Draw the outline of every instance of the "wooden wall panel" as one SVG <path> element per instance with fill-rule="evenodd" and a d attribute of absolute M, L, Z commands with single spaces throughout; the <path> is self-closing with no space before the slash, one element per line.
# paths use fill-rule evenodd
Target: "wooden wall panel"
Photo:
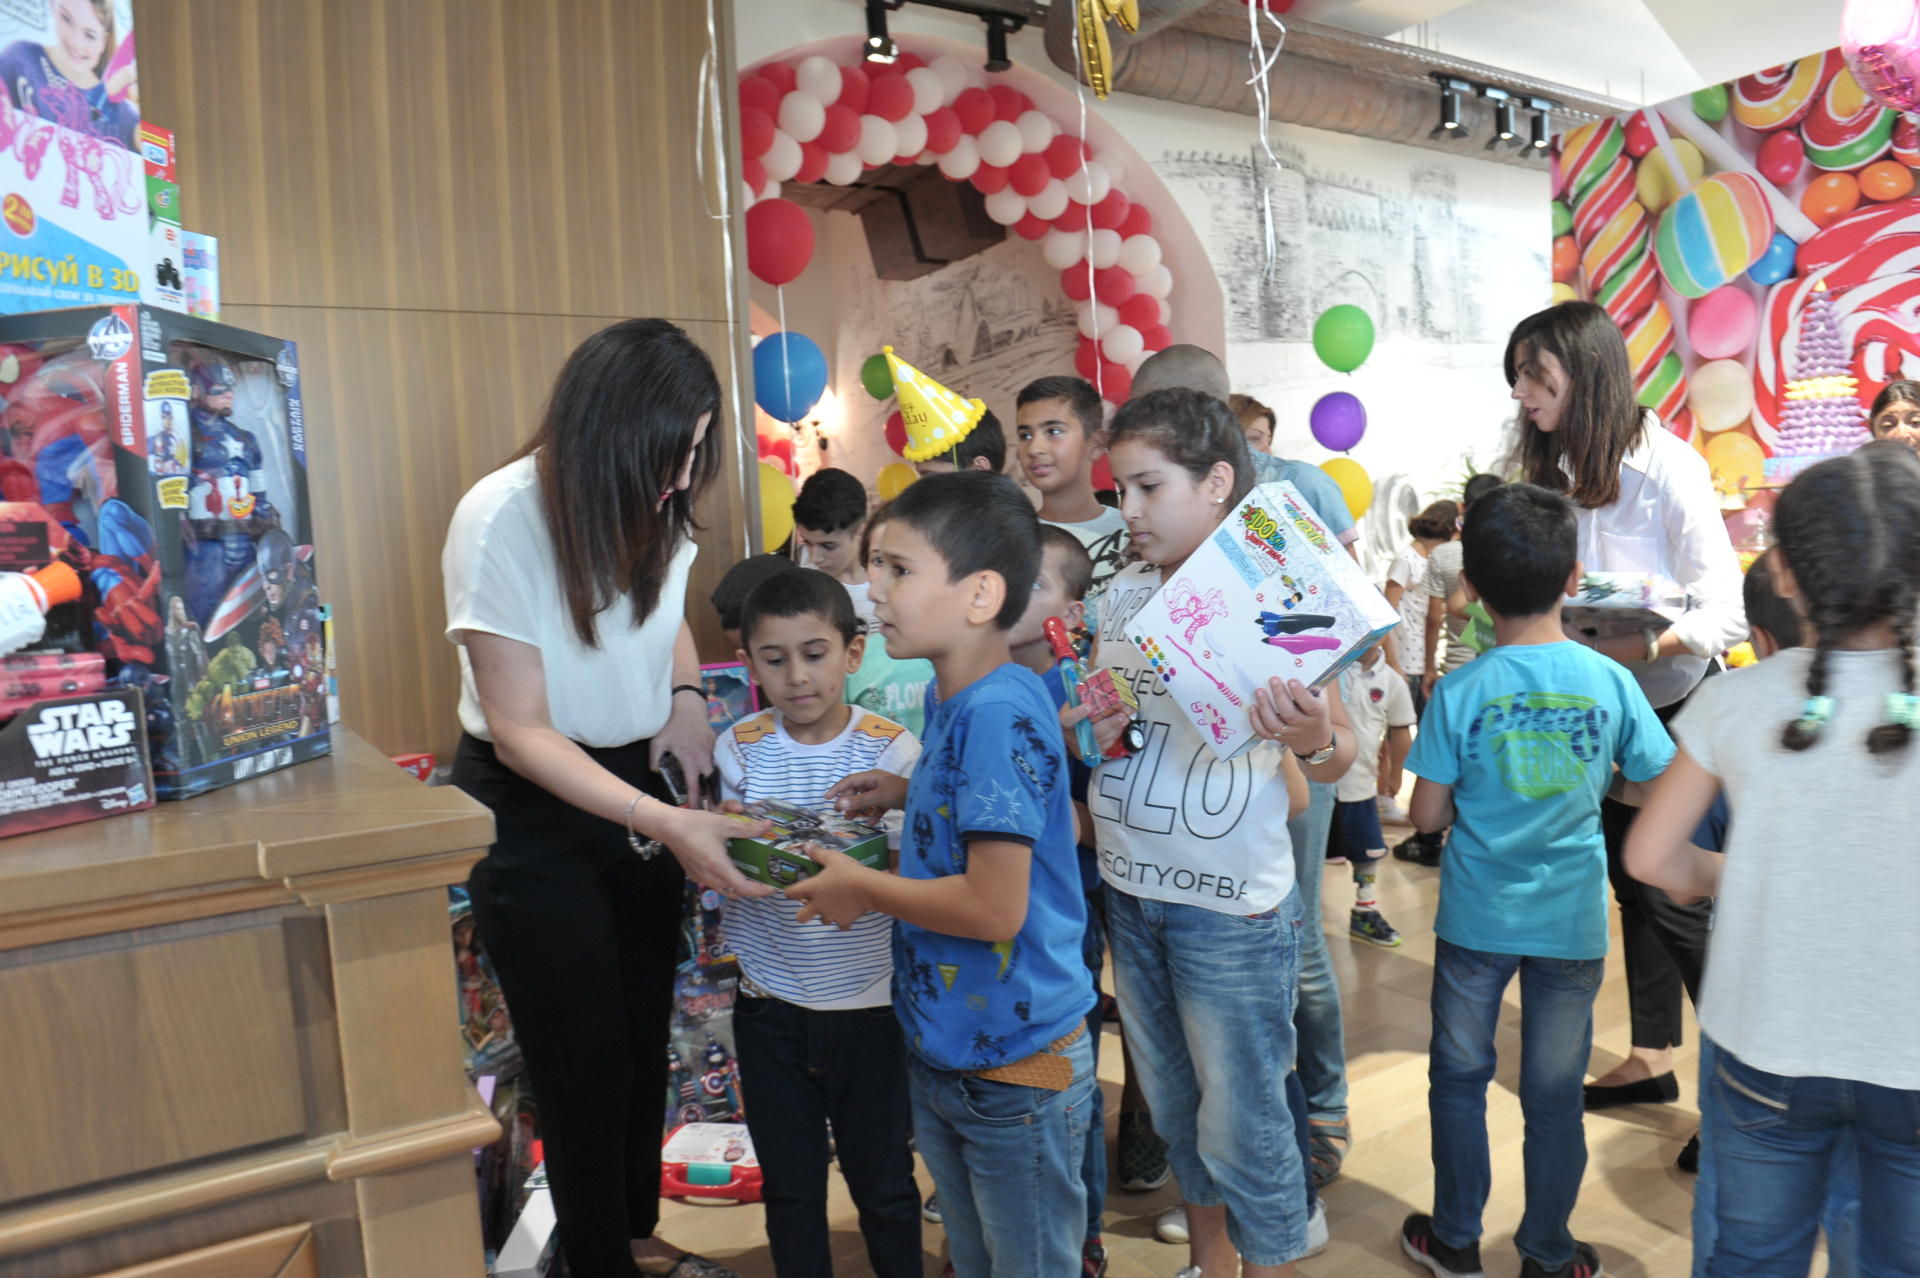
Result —
<path fill-rule="evenodd" d="M 716 169 L 711 135 L 704 166 L 695 151 L 700 70 L 709 52 L 707 0 L 170 0 L 141 10 L 144 110 L 177 131 L 186 223 L 221 237 L 224 320 L 301 343 L 321 592 L 334 602 L 345 722 L 387 752 L 431 749 L 448 758 L 456 737 L 457 661 L 444 629 L 439 555 L 457 498 L 531 432 L 554 373 L 579 339 L 619 317 L 660 314 L 681 323 L 710 352 L 731 388 L 730 361 L 745 356 L 742 284 L 729 293 L 725 259 L 739 237 L 708 215 L 700 178 Z M 689 614 L 706 651 L 722 647 L 704 599 L 723 569 L 746 551 L 748 515 L 740 459 L 750 448 L 729 448 L 729 469 L 707 501 Z M 735 108 L 729 0 L 711 0 L 727 138 Z M 729 414 L 751 445 L 751 397 Z"/>

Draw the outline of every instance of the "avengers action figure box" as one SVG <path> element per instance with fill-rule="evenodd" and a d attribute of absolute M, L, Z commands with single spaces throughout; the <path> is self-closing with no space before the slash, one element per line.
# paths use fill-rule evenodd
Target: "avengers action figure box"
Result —
<path fill-rule="evenodd" d="M 314 570 L 299 367 L 293 343 L 174 312 L 130 304 L 0 316 L 1 500 L 36 502 L 68 532 L 90 588 L 87 645 L 108 658 L 110 686 L 144 690 L 155 790 L 161 799 L 184 798 L 317 756 L 329 750 L 324 641 Z"/>

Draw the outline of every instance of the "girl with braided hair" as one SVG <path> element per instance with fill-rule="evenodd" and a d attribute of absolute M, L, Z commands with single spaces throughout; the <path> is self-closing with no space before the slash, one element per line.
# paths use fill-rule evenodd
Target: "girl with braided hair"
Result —
<path fill-rule="evenodd" d="M 1633 828 L 1625 855 L 1630 873 L 1679 897 L 1716 897 L 1715 924 L 1702 996 L 1701 1158 L 1716 1174 L 1715 1235 L 1705 1275 L 1807 1274 L 1835 1152 L 1849 1134 L 1859 1143 L 1861 1271 L 1911 1273 L 1920 1238 L 1912 1191 L 1920 1174 L 1920 984 L 1910 979 L 1920 962 L 1920 862 L 1913 832 L 1920 827 L 1920 695 L 1916 695 L 1915 621 L 1920 605 L 1920 459 L 1900 443 L 1880 441 L 1806 471 L 1777 502 L 1775 586 L 1805 617 L 1815 644 L 1706 683 L 1672 724 L 1682 747 Z M 1733 815 L 1724 858 L 1691 845 L 1692 832 L 1722 789 Z M 1878 925 L 1863 916 L 1862 895 L 1874 901 Z"/>

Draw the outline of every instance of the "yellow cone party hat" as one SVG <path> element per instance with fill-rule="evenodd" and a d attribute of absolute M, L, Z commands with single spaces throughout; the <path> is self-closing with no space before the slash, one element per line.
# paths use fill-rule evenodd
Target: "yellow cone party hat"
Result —
<path fill-rule="evenodd" d="M 932 460 L 952 451 L 977 425 L 987 411 L 984 402 L 978 399 L 964 399 L 897 357 L 890 345 L 882 348 L 892 375 L 897 399 L 908 438 L 903 454 L 908 461 L 917 462 Z"/>

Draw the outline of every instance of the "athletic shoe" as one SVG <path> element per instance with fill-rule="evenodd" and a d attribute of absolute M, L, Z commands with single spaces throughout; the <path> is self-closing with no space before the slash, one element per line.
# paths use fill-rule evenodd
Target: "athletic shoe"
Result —
<path fill-rule="evenodd" d="M 1520 1278 L 1606 1278 L 1596 1250 L 1590 1243 L 1576 1242 L 1574 1258 L 1558 1269 L 1548 1270 L 1529 1258 L 1524 1257 Z"/>
<path fill-rule="evenodd" d="M 1411 825 L 1410 816 L 1400 806 L 1395 798 L 1381 795 L 1377 800 L 1378 819 L 1385 825 Z"/>
<path fill-rule="evenodd" d="M 1700 1149 L 1700 1138 L 1697 1131 L 1685 1145 L 1676 1160 L 1676 1165 L 1679 1170 L 1696 1175 L 1699 1169 Z"/>
<path fill-rule="evenodd" d="M 1306 1257 L 1316 1256 L 1326 1250 L 1330 1243 L 1330 1233 L 1325 1200 L 1316 1196 L 1308 1223 L 1308 1236 Z"/>
<path fill-rule="evenodd" d="M 1402 945 L 1402 936 L 1383 916 L 1377 908 L 1357 907 L 1350 912 L 1350 936 L 1388 949 Z"/>
<path fill-rule="evenodd" d="M 1152 1130 L 1151 1117 L 1142 1111 L 1120 1113 L 1117 1141 L 1117 1166 L 1120 1188 L 1128 1192 L 1147 1192 L 1163 1187 L 1172 1176 L 1166 1157 L 1167 1144 Z"/>
<path fill-rule="evenodd" d="M 1422 841 L 1420 835 L 1415 834 L 1395 845 L 1393 849 L 1393 856 L 1397 859 L 1421 865 L 1430 868 L 1436 868 L 1440 865 L 1441 845 L 1437 845 L 1429 849 Z"/>
<path fill-rule="evenodd" d="M 1176 1206 L 1160 1214 L 1155 1223 L 1155 1235 L 1162 1242 L 1175 1245 L 1185 1245 L 1191 1240 L 1187 1216 L 1184 1206 Z"/>
<path fill-rule="evenodd" d="M 1200 1268 L 1196 1266 L 1187 1266 L 1176 1272 L 1175 1278 L 1202 1278 L 1202 1272 Z"/>
<path fill-rule="evenodd" d="M 936 1191 L 929 1193 L 922 1206 L 922 1215 L 925 1220 L 934 1224 L 943 1224 L 943 1218 Z"/>
<path fill-rule="evenodd" d="M 1108 1254 L 1101 1240 L 1088 1240 L 1083 1245 L 1083 1278 L 1105 1278 L 1108 1267 Z"/>
<path fill-rule="evenodd" d="M 1437 1278 L 1483 1278 L 1477 1241 L 1461 1248 L 1450 1247 L 1435 1236 L 1431 1216 L 1423 1214 L 1413 1214 L 1406 1218 L 1402 1230 L 1403 1251 L 1413 1260 L 1428 1269 Z"/>

